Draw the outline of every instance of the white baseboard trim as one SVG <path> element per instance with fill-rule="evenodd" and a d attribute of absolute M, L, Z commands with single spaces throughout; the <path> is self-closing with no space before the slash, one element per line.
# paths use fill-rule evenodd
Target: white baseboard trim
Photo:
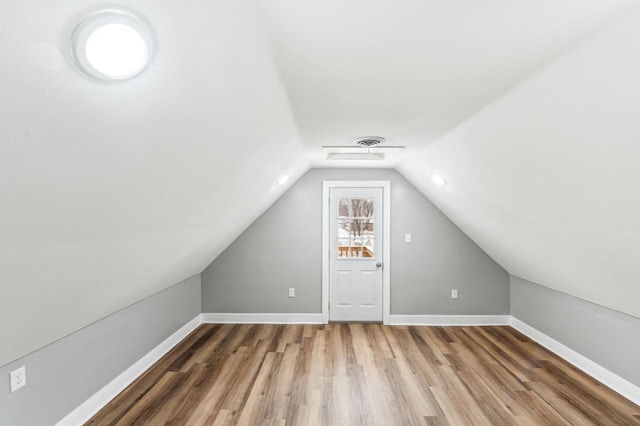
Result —
<path fill-rule="evenodd" d="M 640 405 L 640 388 L 570 348 L 522 321 L 512 316 L 511 317 L 511 326 L 525 335 L 551 351 L 573 365 L 636 404 Z"/>
<path fill-rule="evenodd" d="M 202 323 L 243 323 L 266 324 L 322 324 L 322 314 L 272 314 L 204 313 L 197 316 L 165 340 L 57 423 L 56 426 L 73 426 L 85 423 L 102 408 Z M 391 315 L 389 325 L 461 326 L 509 325 L 514 328 L 636 404 L 640 405 L 640 388 L 568 347 L 518 319 L 509 315 Z"/>
<path fill-rule="evenodd" d="M 74 410 L 56 424 L 56 426 L 74 426 L 82 424 L 86 422 L 94 415 L 155 363 L 202 323 L 202 315 L 200 314 L 183 326 L 109 383 Z"/>
<path fill-rule="evenodd" d="M 390 315 L 389 325 L 413 325 L 436 326 L 471 326 L 494 325 L 510 325 L 510 315 Z"/>
<path fill-rule="evenodd" d="M 203 323 L 235 323 L 240 324 L 244 323 L 261 324 L 323 324 L 321 312 L 316 314 L 302 313 L 202 313 Z"/>

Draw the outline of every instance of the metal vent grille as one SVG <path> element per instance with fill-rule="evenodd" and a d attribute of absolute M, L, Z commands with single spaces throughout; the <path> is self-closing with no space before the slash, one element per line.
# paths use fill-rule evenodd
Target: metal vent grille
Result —
<path fill-rule="evenodd" d="M 364 147 L 372 147 L 377 146 L 385 142 L 385 137 L 369 136 L 365 137 L 359 138 L 353 141 L 354 144 Z"/>

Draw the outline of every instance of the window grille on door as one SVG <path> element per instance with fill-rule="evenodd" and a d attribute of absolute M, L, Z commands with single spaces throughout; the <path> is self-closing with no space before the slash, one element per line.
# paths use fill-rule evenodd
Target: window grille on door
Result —
<path fill-rule="evenodd" d="M 374 214 L 374 200 L 369 198 L 339 198 L 338 201 L 337 240 L 338 248 L 337 253 L 339 259 L 366 259 L 370 260 L 375 259 L 376 249 L 376 242 L 374 236 L 375 217 Z"/>

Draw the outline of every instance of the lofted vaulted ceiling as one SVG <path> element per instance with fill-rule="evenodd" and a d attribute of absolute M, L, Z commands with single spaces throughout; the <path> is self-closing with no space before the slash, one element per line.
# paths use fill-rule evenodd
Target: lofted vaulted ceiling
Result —
<path fill-rule="evenodd" d="M 302 139 L 314 166 L 338 165 L 327 161 L 319 148 L 324 145 L 347 145 L 358 136 L 379 135 L 387 137 L 389 144 L 408 146 L 402 155 L 393 155 L 386 166 L 399 164 L 419 150 L 436 141 L 467 118 L 554 58 L 570 49 L 625 9 L 629 2 L 592 0 L 581 1 L 547 0 L 528 3 L 501 0 L 469 1 L 408 0 L 400 2 L 391 0 L 317 1 L 262 0 L 260 3 L 271 38 L 276 63 L 284 82 Z"/>
<path fill-rule="evenodd" d="M 114 84 L 99 83 L 82 76 L 69 61 L 68 38 L 77 20 L 101 2 L 24 0 L 5 4 L 0 23 L 0 337 L 0 365 L 201 271 L 288 187 L 274 185 L 281 173 L 291 172 L 291 184 L 311 166 L 396 167 L 509 272 L 639 317 L 640 275 L 634 261 L 639 251 L 640 184 L 637 113 L 640 105 L 639 12 L 633 1 L 561 0 L 530 3 L 502 0 L 474 1 L 227 1 L 179 3 L 130 0 L 125 4 L 151 22 L 158 46 L 150 68 L 133 80 Z M 378 134 L 408 148 L 384 161 L 336 162 L 325 160 L 322 145 L 348 145 L 355 137 Z M 428 178 L 433 171 L 445 175 L 449 185 L 435 188 Z"/>

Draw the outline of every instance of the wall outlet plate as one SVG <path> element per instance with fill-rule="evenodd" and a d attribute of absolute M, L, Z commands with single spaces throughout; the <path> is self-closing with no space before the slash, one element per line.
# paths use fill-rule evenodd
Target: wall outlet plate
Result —
<path fill-rule="evenodd" d="M 452 289 L 451 292 L 451 298 L 453 299 L 457 299 L 458 297 L 458 290 L 456 289 Z"/>
<path fill-rule="evenodd" d="M 289 288 L 289 292 L 288 294 L 290 298 L 296 297 L 295 296 L 295 288 Z"/>
<path fill-rule="evenodd" d="M 412 234 L 408 233 L 406 233 L 405 236 L 405 243 L 411 243 L 412 241 Z"/>
<path fill-rule="evenodd" d="M 27 367 L 23 366 L 11 372 L 10 373 L 10 392 L 12 393 L 25 386 L 26 386 L 26 368 Z"/>

